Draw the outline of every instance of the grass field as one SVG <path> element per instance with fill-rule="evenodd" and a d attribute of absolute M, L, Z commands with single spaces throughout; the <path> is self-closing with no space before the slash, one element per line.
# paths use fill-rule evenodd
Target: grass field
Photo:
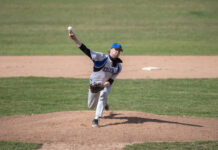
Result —
<path fill-rule="evenodd" d="M 110 45 L 114 42 L 120 42 L 123 46 L 125 51 L 124 55 L 139 55 L 143 54 L 156 55 L 218 55 L 218 0 L 157 0 L 152 1 L 148 0 L 112 0 L 108 1 L 96 0 L 91 1 L 87 0 L 80 1 L 72 0 L 58 1 L 60 0 L 0 0 L 0 55 L 75 55 L 82 54 L 72 43 L 68 37 L 66 29 L 68 25 L 73 25 L 75 32 L 81 40 L 83 42 L 92 49 L 104 52 L 109 49 Z"/>
<path fill-rule="evenodd" d="M 218 145 L 218 141 L 199 141 L 195 142 L 169 142 L 171 143 L 164 142 L 156 143 L 152 143 L 136 144 L 127 146 L 122 150 L 217 150 Z M 12 142 L 10 142 L 0 141 L 0 149 L 3 150 L 35 150 L 41 147 L 42 145 L 43 144 L 31 143 Z"/>
<path fill-rule="evenodd" d="M 129 146 L 128 146 L 122 150 L 217 150 L 218 145 L 218 141 L 205 141 L 203 142 L 176 142 L 168 143 L 164 142 L 158 143 L 152 143 L 136 144 Z"/>
<path fill-rule="evenodd" d="M 194 142 L 172 142 L 168 143 L 166 142 L 155 143 L 151 143 L 137 144 L 127 146 L 122 150 L 217 150 L 218 145 L 218 141 L 198 141 Z M 42 145 L 43 144 L 31 143 L 13 142 L 0 141 L 0 149 L 3 150 L 35 150 L 39 149 Z"/>
<path fill-rule="evenodd" d="M 109 104 L 113 110 L 126 110 L 139 111 L 158 114 L 195 116 L 218 118 L 218 79 L 162 79 L 158 80 L 144 79 L 142 80 L 117 80 L 109 96 Z M 0 116 L 13 115 L 44 113 L 72 110 L 87 110 L 88 83 L 88 79 L 53 78 L 24 77 L 20 78 L 0 78 Z"/>
<path fill-rule="evenodd" d="M 42 145 L 43 144 L 33 143 L 26 143 L 18 142 L 14 142 L 0 141 L 0 150 L 35 150 L 39 149 Z"/>

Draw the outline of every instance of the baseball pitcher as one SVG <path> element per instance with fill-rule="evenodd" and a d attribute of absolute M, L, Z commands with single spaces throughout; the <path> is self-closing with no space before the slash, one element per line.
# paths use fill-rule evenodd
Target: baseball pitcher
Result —
<path fill-rule="evenodd" d="M 109 51 L 109 55 L 91 50 L 87 48 L 84 44 L 80 42 L 76 36 L 72 31 L 73 30 L 69 30 L 69 36 L 76 44 L 80 49 L 83 52 L 92 60 L 94 67 L 93 65 L 93 70 L 90 77 L 90 85 L 88 95 L 88 106 L 91 110 L 92 109 L 96 108 L 96 112 L 94 120 L 92 122 L 92 127 L 98 127 L 99 125 L 99 118 L 101 118 L 103 113 L 104 109 L 109 110 L 109 107 L 107 103 L 107 97 L 110 92 L 113 83 L 115 79 L 121 71 L 122 70 L 122 66 L 121 65 L 122 61 L 119 57 L 121 51 L 122 52 L 123 51 L 122 46 L 118 43 L 113 43 Z"/>

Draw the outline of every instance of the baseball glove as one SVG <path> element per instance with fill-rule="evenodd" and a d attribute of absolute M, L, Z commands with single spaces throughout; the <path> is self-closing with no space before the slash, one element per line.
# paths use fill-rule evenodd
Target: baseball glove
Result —
<path fill-rule="evenodd" d="M 105 88 L 104 87 L 102 84 L 90 84 L 90 89 L 92 93 L 97 93 Z"/>

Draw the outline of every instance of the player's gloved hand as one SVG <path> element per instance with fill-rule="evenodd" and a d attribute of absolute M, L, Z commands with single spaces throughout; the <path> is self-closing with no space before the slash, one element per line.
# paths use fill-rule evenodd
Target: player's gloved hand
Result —
<path fill-rule="evenodd" d="M 104 85 L 102 84 L 90 84 L 90 89 L 92 93 L 97 93 L 104 89 Z"/>

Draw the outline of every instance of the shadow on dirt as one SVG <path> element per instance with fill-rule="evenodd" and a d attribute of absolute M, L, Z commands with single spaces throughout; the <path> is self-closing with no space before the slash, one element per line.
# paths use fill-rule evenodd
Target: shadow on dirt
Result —
<path fill-rule="evenodd" d="M 116 125 L 125 124 L 137 124 L 142 123 L 140 124 L 147 122 L 163 123 L 174 124 L 175 124 L 187 126 L 200 127 L 204 127 L 200 125 L 190 124 L 177 122 L 164 120 L 155 119 L 151 119 L 138 117 L 120 117 L 118 116 L 123 114 L 110 113 L 110 115 L 108 116 L 103 117 L 103 119 L 112 119 L 127 120 L 123 122 L 113 123 L 108 124 L 100 126 L 103 127 Z"/>

